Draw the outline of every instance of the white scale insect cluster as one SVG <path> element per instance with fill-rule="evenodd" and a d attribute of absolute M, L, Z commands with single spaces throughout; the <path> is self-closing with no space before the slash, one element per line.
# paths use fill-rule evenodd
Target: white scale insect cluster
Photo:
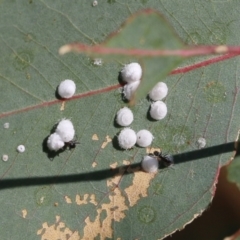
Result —
<path fill-rule="evenodd" d="M 124 96 L 127 100 L 130 100 L 133 95 L 138 87 L 139 86 L 142 75 L 142 69 L 139 63 L 137 63 L 133 62 L 124 66 L 124 67 L 121 71 L 122 80 L 127 83 L 123 88 L 123 92 Z"/>
<path fill-rule="evenodd" d="M 139 63 L 134 62 L 124 66 L 124 67 L 121 71 L 122 80 L 127 83 L 123 86 L 123 91 L 124 97 L 128 100 L 130 100 L 138 87 L 142 76 L 142 69 Z M 151 104 L 150 114 L 152 118 L 156 120 L 160 120 L 164 118 L 167 114 L 167 107 L 165 103 L 160 100 L 164 99 L 168 93 L 168 88 L 165 82 L 158 82 L 154 87 L 149 93 L 149 98 L 153 101 Z M 134 146 L 135 138 L 135 133 L 132 129 L 130 132 L 129 128 L 124 128 L 120 133 L 118 137 L 120 147 L 124 149 L 128 149 Z M 131 110 L 126 107 L 124 107 L 117 112 L 116 121 L 119 125 L 124 127 L 129 126 L 132 122 L 134 118 Z M 150 131 L 144 129 L 139 131 L 136 135 L 136 144 L 141 147 L 146 147 L 150 146 L 154 138 Z M 132 142 L 128 139 L 134 139 Z M 129 131 L 129 135 L 125 134 Z M 130 145 L 128 141 L 132 143 Z"/>
<path fill-rule="evenodd" d="M 136 132 L 130 128 L 124 128 L 120 133 L 118 136 L 118 138 L 119 146 L 124 149 L 129 149 L 133 147 L 136 144 L 141 147 L 147 147 L 151 145 L 152 141 L 154 138 L 151 132 L 147 130 L 140 130 L 136 135 Z"/>
<path fill-rule="evenodd" d="M 47 143 L 48 148 L 53 151 L 57 151 L 64 147 L 65 145 L 65 143 L 72 141 L 75 135 L 75 131 L 73 125 L 71 121 L 67 119 L 64 119 L 59 122 L 57 127 L 55 133 L 51 134 L 48 138 Z"/>

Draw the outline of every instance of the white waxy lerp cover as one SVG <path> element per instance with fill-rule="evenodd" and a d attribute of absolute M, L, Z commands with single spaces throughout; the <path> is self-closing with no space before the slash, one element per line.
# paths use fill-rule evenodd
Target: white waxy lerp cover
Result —
<path fill-rule="evenodd" d="M 166 84 L 167 83 L 162 82 L 158 82 L 154 87 L 149 93 L 149 97 L 154 101 L 156 101 L 161 100 L 167 96 L 168 92 L 168 88 Z"/>
<path fill-rule="evenodd" d="M 133 62 L 133 63 L 128 64 L 124 66 L 124 67 L 121 71 L 122 80 L 125 82 L 129 83 L 137 81 L 140 81 L 142 74 L 142 69 L 139 63 L 137 63 Z"/>
<path fill-rule="evenodd" d="M 74 81 L 67 79 L 63 81 L 59 84 L 58 89 L 58 95 L 59 93 L 60 97 L 65 98 L 70 98 L 74 95 L 76 90 L 76 86 L 74 82 Z"/>
<path fill-rule="evenodd" d="M 140 81 L 134 81 L 136 82 L 129 83 L 125 85 L 124 85 L 123 89 L 123 93 L 124 97 L 128 100 L 130 100 L 133 95 L 137 89 L 140 83 Z"/>
<path fill-rule="evenodd" d="M 133 147 L 136 143 L 137 137 L 135 131 L 130 128 L 124 128 L 120 133 L 118 136 L 118 138 L 119 146 L 124 149 L 129 149 Z"/>
<path fill-rule="evenodd" d="M 132 112 L 129 108 L 125 107 L 121 108 L 117 113 L 117 115 L 116 119 L 117 123 L 121 126 L 129 126 L 133 121 L 134 117 Z"/>
<path fill-rule="evenodd" d="M 142 168 L 145 172 L 152 173 L 157 172 L 159 167 L 159 162 L 156 158 L 149 156 L 144 156 L 144 157 L 141 163 Z"/>
<path fill-rule="evenodd" d="M 60 136 L 63 142 L 69 142 L 73 139 L 75 135 L 75 131 L 73 125 L 71 121 L 67 119 L 64 119 L 60 121 L 56 129 L 56 133 Z"/>
<path fill-rule="evenodd" d="M 47 147 L 48 145 L 49 150 L 56 151 L 57 151 L 62 148 L 63 148 L 63 147 L 65 144 L 61 138 L 57 133 L 55 133 L 51 134 L 48 138 L 47 143 Z"/>
<path fill-rule="evenodd" d="M 150 114 L 152 118 L 156 120 L 160 120 L 164 118 L 167 114 L 167 107 L 165 103 L 161 101 L 156 101 L 151 104 Z"/>
<path fill-rule="evenodd" d="M 154 137 L 153 136 L 151 132 L 147 130 L 143 129 L 144 130 L 139 130 L 141 131 L 137 132 L 137 144 L 141 147 L 146 147 L 150 146 Z"/>
<path fill-rule="evenodd" d="M 24 145 L 20 145 L 17 147 L 17 151 L 20 153 L 26 152 L 25 151 L 25 146 Z"/>

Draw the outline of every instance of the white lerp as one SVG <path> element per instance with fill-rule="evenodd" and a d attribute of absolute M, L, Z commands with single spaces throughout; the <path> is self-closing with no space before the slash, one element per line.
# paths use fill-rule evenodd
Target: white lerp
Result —
<path fill-rule="evenodd" d="M 62 81 L 58 87 L 58 95 L 59 93 L 60 97 L 65 98 L 70 98 L 74 95 L 76 90 L 76 86 L 74 82 L 74 81 L 68 79 L 63 81 Z"/>
<path fill-rule="evenodd" d="M 3 156 L 2 154 L 2 159 L 4 162 L 8 161 L 8 157 L 9 159 L 8 155 L 4 154 Z"/>
<path fill-rule="evenodd" d="M 168 93 L 168 89 L 167 85 L 163 82 L 158 82 L 154 87 L 149 93 L 149 97 L 154 101 L 162 100 L 162 99 L 166 97 Z"/>
<path fill-rule="evenodd" d="M 125 65 L 123 69 L 121 71 L 122 80 L 127 83 L 131 83 L 136 81 L 140 81 L 142 74 L 142 69 L 139 63 L 132 63 Z"/>
<path fill-rule="evenodd" d="M 65 144 L 62 139 L 59 135 L 60 134 L 54 133 L 52 134 L 48 137 L 47 144 L 48 147 L 50 149 L 48 150 L 57 151 L 62 148 L 63 148 Z"/>
<path fill-rule="evenodd" d="M 161 101 L 156 101 L 151 104 L 150 114 L 152 118 L 156 120 L 160 120 L 164 118 L 167 114 L 167 107 L 165 103 Z"/>
<path fill-rule="evenodd" d="M 159 167 L 159 161 L 157 160 L 158 159 L 150 156 L 144 156 L 144 157 L 141 163 L 142 168 L 145 172 L 152 173 L 157 172 Z"/>
<path fill-rule="evenodd" d="M 137 144 L 141 147 L 146 147 L 150 146 L 154 137 L 153 136 L 151 132 L 147 130 L 143 129 L 145 130 L 140 130 L 137 134 Z"/>
<path fill-rule="evenodd" d="M 200 137 L 197 141 L 198 148 L 200 149 L 205 147 L 206 145 L 206 139 L 202 137 Z"/>
<path fill-rule="evenodd" d="M 63 142 L 69 142 L 73 139 L 75 135 L 75 131 L 73 125 L 71 121 L 67 119 L 64 119 L 60 121 L 56 129 L 56 133 L 60 136 Z"/>
<path fill-rule="evenodd" d="M 124 85 L 123 89 L 123 93 L 124 97 L 128 100 L 130 100 L 138 87 L 140 83 L 140 81 L 134 81 L 136 82 L 129 83 L 125 85 Z"/>
<path fill-rule="evenodd" d="M 135 131 L 130 128 L 124 128 L 120 133 L 118 137 L 119 146 L 124 149 L 129 149 L 133 147 L 136 143 L 137 137 Z"/>
<path fill-rule="evenodd" d="M 26 152 L 25 151 L 25 146 L 24 145 L 20 145 L 17 147 L 17 151 L 20 153 Z"/>
<path fill-rule="evenodd" d="M 133 115 L 132 111 L 128 108 L 126 107 L 124 107 L 118 111 L 117 114 L 116 120 L 119 125 L 122 126 L 128 126 L 132 123 L 134 118 Z"/>

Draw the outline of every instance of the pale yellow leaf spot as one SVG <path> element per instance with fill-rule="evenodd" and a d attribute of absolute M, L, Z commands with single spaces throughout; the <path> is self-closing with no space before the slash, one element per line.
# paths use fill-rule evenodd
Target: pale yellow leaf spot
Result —
<path fill-rule="evenodd" d="M 151 180 L 155 177 L 156 173 L 147 173 L 139 171 L 136 171 L 134 174 L 133 182 L 131 186 L 130 186 L 124 190 L 126 192 L 129 203 L 130 206 L 134 206 L 138 201 L 142 197 L 147 197 L 148 194 L 147 193 L 148 188 L 150 185 Z"/>
<path fill-rule="evenodd" d="M 76 199 L 75 200 L 77 205 L 81 205 L 89 203 L 87 201 L 87 200 L 89 196 L 89 194 L 84 194 L 83 198 L 82 200 L 80 195 L 76 195 Z"/>
<path fill-rule="evenodd" d="M 27 214 L 27 210 L 25 209 L 23 209 L 22 212 L 22 217 L 25 218 L 26 218 Z"/>
<path fill-rule="evenodd" d="M 108 144 L 108 142 L 109 144 L 112 140 L 107 134 L 106 139 L 103 143 L 101 147 L 103 150 Z"/>
<path fill-rule="evenodd" d="M 110 166 L 111 169 L 115 169 L 117 167 L 118 163 L 116 161 L 114 164 L 113 162 Z"/>
<path fill-rule="evenodd" d="M 94 169 L 97 165 L 98 164 L 94 161 L 92 164 L 92 166 Z"/>
<path fill-rule="evenodd" d="M 64 45 L 60 47 L 59 52 L 60 55 L 63 55 L 71 51 L 72 49 L 71 45 Z"/>
<path fill-rule="evenodd" d="M 65 198 L 66 203 L 70 204 L 71 202 L 72 204 L 72 201 L 70 197 L 66 195 L 64 198 Z"/>
<path fill-rule="evenodd" d="M 93 193 L 90 197 L 90 203 L 94 204 L 96 206 L 98 204 L 96 200 L 96 197 Z"/>
<path fill-rule="evenodd" d="M 130 165 L 131 162 L 127 160 L 123 160 L 123 164 L 126 165 Z"/>
<path fill-rule="evenodd" d="M 126 199 L 124 195 L 122 195 L 122 191 L 117 188 L 116 186 L 118 185 L 124 171 L 124 169 L 120 169 L 118 175 L 111 179 L 107 180 L 107 186 L 112 190 L 109 195 L 109 203 L 103 203 L 97 210 L 97 215 L 94 220 L 92 222 L 88 216 L 85 221 L 86 225 L 84 228 L 84 234 L 83 239 L 93 239 L 97 237 L 99 237 L 99 239 L 104 239 L 108 238 L 113 239 L 113 230 L 112 226 L 114 221 L 120 222 L 122 219 L 126 217 L 126 215 L 124 211 L 128 210 L 128 208 L 126 204 Z M 101 221 L 100 216 L 103 211 L 106 217 Z"/>
<path fill-rule="evenodd" d="M 99 139 L 97 134 L 93 134 L 92 139 L 92 140 L 96 141 L 100 140 Z"/>
<path fill-rule="evenodd" d="M 152 154 L 156 151 L 161 152 L 161 149 L 159 148 L 147 147 L 146 150 L 147 155 L 148 154 L 152 153 Z"/>
<path fill-rule="evenodd" d="M 73 231 L 67 227 L 65 223 L 60 221 L 60 216 L 56 216 L 56 220 L 54 224 L 52 225 L 48 225 L 48 223 L 46 222 L 42 224 L 42 228 L 37 231 L 37 235 L 41 235 L 41 240 L 77 240 L 81 239 L 80 235 L 79 235 L 78 231 Z"/>
<path fill-rule="evenodd" d="M 102 230 L 100 229 L 102 229 L 100 219 L 100 213 L 102 212 L 99 208 L 97 211 L 97 215 L 94 221 L 92 223 L 89 217 L 88 216 L 85 220 L 86 226 L 84 228 L 84 234 L 83 239 L 93 239 L 97 237 L 98 235 L 99 234 L 100 234 Z"/>
<path fill-rule="evenodd" d="M 64 111 L 65 107 L 65 101 L 63 101 L 60 108 L 60 111 Z"/>

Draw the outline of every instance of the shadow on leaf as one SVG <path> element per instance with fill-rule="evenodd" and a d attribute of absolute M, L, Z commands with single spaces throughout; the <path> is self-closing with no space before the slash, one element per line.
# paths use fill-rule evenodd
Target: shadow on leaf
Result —
<path fill-rule="evenodd" d="M 60 176 L 42 177 L 33 177 L 13 179 L 2 179 L 0 182 L 0 189 L 6 189 L 20 187 L 32 186 L 41 185 L 62 184 L 78 182 L 94 181 L 98 181 L 117 176 L 119 174 L 123 175 L 127 175 L 137 171 L 141 171 L 141 163 L 135 163 L 127 166 L 123 166 L 113 169 L 107 169 L 84 173 Z M 179 164 L 190 161 L 206 158 L 216 155 L 222 154 L 224 153 L 236 151 L 237 147 L 235 142 L 231 142 L 223 144 L 202 149 L 184 153 L 173 155 L 174 159 L 174 165 Z"/>

